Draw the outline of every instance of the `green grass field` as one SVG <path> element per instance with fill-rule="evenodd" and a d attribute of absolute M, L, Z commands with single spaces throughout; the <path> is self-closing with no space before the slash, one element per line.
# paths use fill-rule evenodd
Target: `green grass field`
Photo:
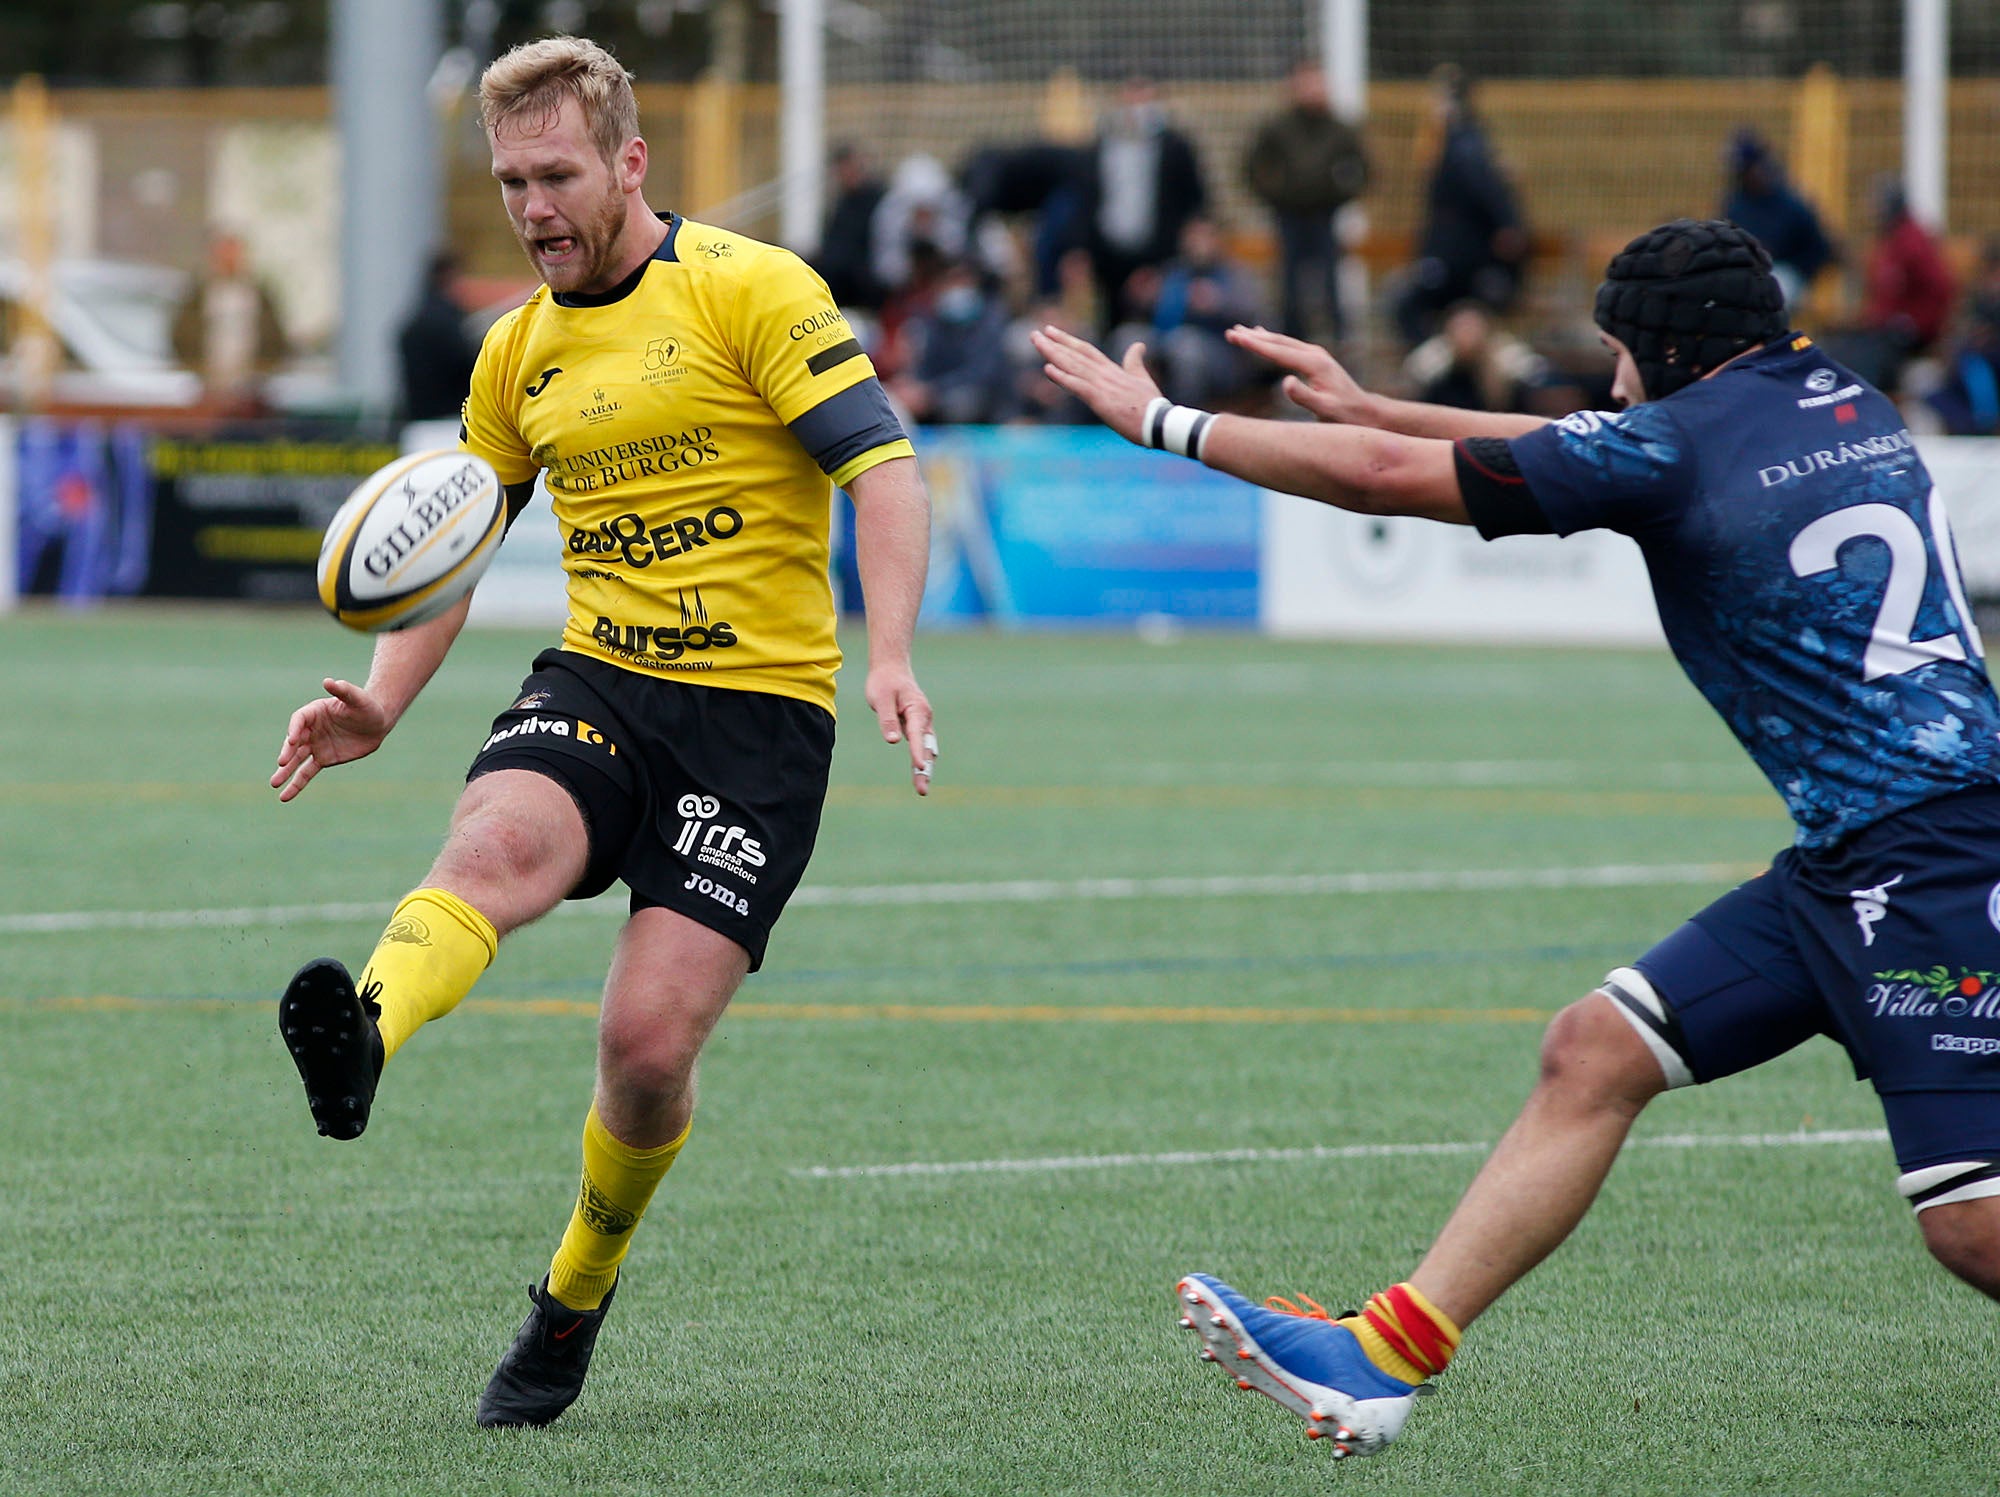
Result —
<path fill-rule="evenodd" d="M 639 1235 L 583 1401 L 548 1432 L 479 1432 L 470 1410 L 566 1220 L 591 1069 L 593 1000 L 621 908 L 616 895 L 516 935 L 472 1000 L 399 1057 L 358 1144 L 316 1138 L 272 1020 L 276 991 L 308 955 L 365 956 L 388 908 L 426 869 L 471 750 L 541 639 L 470 634 L 386 750 L 280 807 L 264 785 L 287 713 L 327 674 L 364 671 L 367 643 L 289 613 L 34 611 L 0 622 L 0 1140 L 0 1491 L 46 1493 L 1302 1493 L 1991 1493 L 2000 1316 L 1922 1254 L 1885 1142 L 1763 1139 L 1880 1128 L 1875 1100 L 1825 1043 L 1712 1089 L 1662 1099 L 1578 1236 L 1487 1318 L 1391 1452 L 1335 1466 L 1276 1405 L 1235 1391 L 1175 1325 L 1174 1278 L 1204 1267 L 1255 1293 L 1307 1294 L 1339 1309 L 1406 1272 L 1531 1083 L 1542 1020 L 1779 847 L 1789 833 L 1776 800 L 1662 654 L 1327 646 L 1231 636 L 929 637 L 918 660 L 946 748 L 933 798 L 917 803 L 848 678 L 836 781 L 809 884 L 710 1047 L 696 1134 Z"/>

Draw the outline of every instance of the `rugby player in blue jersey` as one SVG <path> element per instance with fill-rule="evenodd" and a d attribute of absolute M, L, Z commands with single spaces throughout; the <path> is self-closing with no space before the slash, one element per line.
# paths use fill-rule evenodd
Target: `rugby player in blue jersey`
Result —
<path fill-rule="evenodd" d="M 1639 542 L 1672 653 L 1786 801 L 1797 835 L 1765 874 L 1723 896 L 1551 1021 L 1535 1089 L 1412 1275 L 1341 1320 L 1276 1298 L 1261 1306 L 1205 1273 L 1179 1283 L 1182 1321 L 1233 1374 L 1293 1410 L 1342 1454 L 1373 1454 L 1398 1435 L 1422 1383 L 1445 1368 L 1464 1328 L 1566 1238 L 1592 1203 L 1637 1115 L 1659 1092 L 1756 1067 L 1819 1033 L 1841 1043 L 1880 1096 L 1906 1196 L 1933 1256 L 1965 1282 L 2000 1299 L 2000 719 L 1939 498 L 1894 405 L 1784 323 L 1782 294 L 1763 246 L 1733 223 L 1680 220 L 1639 237 L 1612 261 L 1595 306 L 1622 410 L 1546 421 L 1393 401 L 1364 392 L 1324 351 L 1259 329 L 1235 329 L 1233 341 L 1292 370 L 1285 389 L 1326 424 L 1263 421 L 1177 408 L 1158 394 L 1136 351 L 1121 365 L 1053 328 L 1034 335 L 1050 376 L 1129 440 L 1181 453 L 1257 484 L 1354 510 L 1474 525 L 1484 537 L 1613 529 Z"/>

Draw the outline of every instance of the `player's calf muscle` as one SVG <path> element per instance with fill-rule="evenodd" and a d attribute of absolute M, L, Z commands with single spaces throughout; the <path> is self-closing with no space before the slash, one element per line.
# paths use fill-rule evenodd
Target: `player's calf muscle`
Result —
<path fill-rule="evenodd" d="M 1918 1217 L 1927 1248 L 1942 1266 L 1967 1283 L 1994 1299 L 2000 1299 L 2000 1196 L 1926 1208 Z"/>

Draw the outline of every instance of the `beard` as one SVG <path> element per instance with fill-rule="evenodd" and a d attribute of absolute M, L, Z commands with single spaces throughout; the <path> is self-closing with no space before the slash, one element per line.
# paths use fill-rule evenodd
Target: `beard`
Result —
<path fill-rule="evenodd" d="M 555 236 L 544 230 L 530 234 L 515 224 L 516 238 L 542 281 L 554 292 L 601 291 L 610 289 L 609 278 L 617 266 L 619 240 L 625 217 L 624 195 L 613 187 L 579 219 L 566 224 L 574 247 L 557 263 L 548 263 L 540 244 Z"/>

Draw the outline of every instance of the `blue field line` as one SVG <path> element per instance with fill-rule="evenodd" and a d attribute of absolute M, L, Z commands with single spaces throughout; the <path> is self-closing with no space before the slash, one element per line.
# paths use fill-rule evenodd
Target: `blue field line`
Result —
<path fill-rule="evenodd" d="M 1387 953 L 1325 953 L 1212 957 L 1140 957 L 1061 962 L 963 964 L 947 967 L 915 966 L 784 970 L 757 974 L 746 988 L 768 984 L 981 977 L 1058 976 L 1088 977 L 1213 972 L 1235 972 L 1417 966 L 1515 960 L 1540 962 L 1637 954 L 1632 942 L 1539 946 L 1474 952 L 1433 950 Z"/>
<path fill-rule="evenodd" d="M 1032 977 L 1102 977 L 1445 966 L 1491 965 L 1510 962 L 1550 962 L 1586 959 L 1616 960 L 1637 954 L 1634 942 L 1546 945 L 1473 951 L 1440 949 L 1372 953 L 1366 952 L 1228 956 L 1136 957 L 1074 961 L 975 963 L 940 966 L 906 965 L 769 970 L 748 978 L 742 992 L 747 1000 L 766 988 L 794 984 L 874 984 Z M 557 995 L 600 992 L 602 976 L 581 978 L 483 983 L 475 995 L 484 1000 L 527 1003 Z M 150 1003 L 202 1002 L 253 1005 L 275 1003 L 278 988 L 269 991 L 222 993 L 132 994 L 127 997 Z"/>

